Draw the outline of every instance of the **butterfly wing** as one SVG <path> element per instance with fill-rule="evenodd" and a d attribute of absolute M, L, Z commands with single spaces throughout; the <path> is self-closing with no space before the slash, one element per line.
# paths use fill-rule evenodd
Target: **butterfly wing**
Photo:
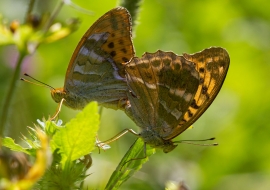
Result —
<path fill-rule="evenodd" d="M 199 83 L 199 74 L 195 69 L 193 63 L 187 60 L 182 56 L 178 56 L 171 52 L 164 52 L 159 50 L 155 53 L 145 53 L 142 58 L 133 58 L 127 65 L 126 70 L 127 82 L 131 91 L 128 95 L 128 97 L 130 104 L 126 111 L 127 115 L 132 119 L 133 119 L 138 126 L 147 130 L 154 130 L 159 136 L 163 136 L 164 133 L 169 133 L 169 132 L 173 126 L 177 126 L 183 117 L 184 112 L 189 106 L 197 90 Z"/>
<path fill-rule="evenodd" d="M 126 91 L 127 87 L 124 75 L 124 63 L 130 60 L 134 55 L 134 50 L 131 35 L 131 18 L 126 8 L 118 7 L 106 13 L 95 22 L 84 35 L 75 49 L 67 70 L 64 90 L 74 96 L 88 102 L 94 100 L 105 106 L 117 109 L 120 100 L 126 98 Z"/>
<path fill-rule="evenodd" d="M 195 63 L 196 70 L 199 72 L 200 82 L 198 89 L 196 93 L 192 102 L 186 111 L 183 118 L 180 122 L 178 126 L 174 128 L 170 134 L 164 138 L 171 139 L 177 136 L 189 127 L 203 114 L 213 101 L 217 95 L 221 88 L 226 76 L 229 67 L 230 59 L 228 54 L 226 50 L 222 48 L 218 47 L 212 47 L 191 55 L 187 54 L 183 54 L 184 58 L 188 60 Z"/>

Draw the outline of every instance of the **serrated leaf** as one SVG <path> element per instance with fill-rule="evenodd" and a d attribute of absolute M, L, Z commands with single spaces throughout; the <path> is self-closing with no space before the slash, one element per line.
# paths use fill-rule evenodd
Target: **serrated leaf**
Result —
<path fill-rule="evenodd" d="M 146 159 L 141 157 L 145 156 L 143 152 L 143 154 L 140 153 L 144 151 L 144 141 L 140 138 L 138 138 L 127 152 L 111 176 L 108 183 L 107 184 L 105 189 L 111 190 L 116 189 L 117 189 L 138 170 L 141 168 L 144 163 L 148 161 L 148 157 L 154 154 L 155 153 L 155 149 L 150 147 L 151 146 L 146 146 Z"/>
<path fill-rule="evenodd" d="M 65 126 L 55 133 L 51 142 L 51 147 L 53 151 L 59 148 L 59 153 L 61 154 L 63 163 L 68 159 L 69 161 L 73 161 L 85 155 L 90 153 L 95 147 L 95 140 L 99 125 L 99 117 L 97 104 L 96 102 L 92 102 L 85 107 L 82 112 L 78 113 L 77 116 L 68 123 Z"/>
<path fill-rule="evenodd" d="M 26 153 L 26 154 L 34 156 L 34 152 L 29 150 L 28 148 L 25 148 L 21 146 L 20 145 L 15 143 L 15 142 L 12 138 L 8 137 L 6 137 L 2 139 L 2 146 L 8 147 L 10 149 L 14 151 Z"/>

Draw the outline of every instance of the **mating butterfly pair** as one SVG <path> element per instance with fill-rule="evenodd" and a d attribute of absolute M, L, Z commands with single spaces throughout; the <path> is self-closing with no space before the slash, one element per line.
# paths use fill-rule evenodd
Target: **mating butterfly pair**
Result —
<path fill-rule="evenodd" d="M 154 147 L 162 148 L 164 152 L 168 152 L 172 150 L 177 146 L 172 140 L 186 129 L 199 118 L 212 102 L 218 93 L 222 85 L 227 73 L 230 61 L 228 53 L 223 48 L 213 47 L 191 55 L 187 54 L 179 56 L 171 52 L 164 52 L 159 50 L 155 53 L 145 53 L 142 58 L 134 57 L 135 52 L 133 46 L 131 36 L 131 19 L 128 11 L 124 8 L 118 7 L 106 13 L 94 23 L 82 38 L 74 52 L 68 67 L 66 75 L 64 88 L 54 90 L 50 91 L 53 98 L 58 104 L 64 97 L 64 104 L 74 109 L 81 109 L 91 101 L 96 101 L 103 106 L 115 109 L 122 109 L 143 130 L 139 133 L 132 132 L 142 138 L 144 142 Z"/>

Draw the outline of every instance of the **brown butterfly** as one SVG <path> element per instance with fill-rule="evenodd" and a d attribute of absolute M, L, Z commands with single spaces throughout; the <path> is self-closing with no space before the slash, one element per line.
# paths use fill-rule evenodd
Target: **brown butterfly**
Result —
<path fill-rule="evenodd" d="M 131 129 L 127 129 L 120 134 L 104 143 L 109 143 L 117 139 L 128 131 L 142 138 L 145 143 L 155 148 L 162 148 L 165 153 L 172 151 L 177 145 L 177 141 L 173 142 L 172 139 L 179 135 L 184 131 L 202 115 L 213 101 L 221 88 L 229 67 L 230 57 L 225 49 L 217 47 L 213 47 L 194 54 L 184 54 L 180 57 L 172 52 L 164 52 L 159 50 L 155 53 L 145 53 L 142 58 L 134 57 L 126 66 L 126 75 L 129 88 L 131 92 L 127 94 L 129 102 L 126 106 L 126 113 L 142 130 L 139 134 Z"/>
<path fill-rule="evenodd" d="M 131 36 L 131 19 L 130 15 L 126 9 L 122 7 L 118 7 L 109 11 L 99 18 L 88 30 L 84 35 L 77 46 L 70 61 L 66 74 L 64 87 L 51 90 L 51 97 L 58 103 L 63 99 L 65 105 L 74 109 L 82 109 L 91 101 L 96 101 L 103 106 L 115 109 L 123 108 L 127 98 L 127 85 L 125 77 L 124 64 L 130 60 L 135 54 Z"/>

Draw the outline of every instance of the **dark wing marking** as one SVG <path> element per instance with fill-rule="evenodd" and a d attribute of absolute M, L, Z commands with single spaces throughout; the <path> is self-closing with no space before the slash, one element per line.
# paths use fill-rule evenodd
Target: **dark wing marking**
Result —
<path fill-rule="evenodd" d="M 230 59 L 228 54 L 226 50 L 222 48 L 218 47 L 211 47 L 200 52 L 193 54 L 189 55 L 189 54 L 182 55 L 188 60 L 195 63 L 196 70 L 199 72 L 200 79 L 200 83 L 198 89 L 194 98 L 192 102 L 184 115 L 183 119 L 182 119 L 177 127 L 173 129 L 172 133 L 165 138 L 167 139 L 171 139 L 177 136 L 189 127 L 203 114 L 213 101 L 217 95 L 221 88 L 226 76 L 229 67 Z"/>

